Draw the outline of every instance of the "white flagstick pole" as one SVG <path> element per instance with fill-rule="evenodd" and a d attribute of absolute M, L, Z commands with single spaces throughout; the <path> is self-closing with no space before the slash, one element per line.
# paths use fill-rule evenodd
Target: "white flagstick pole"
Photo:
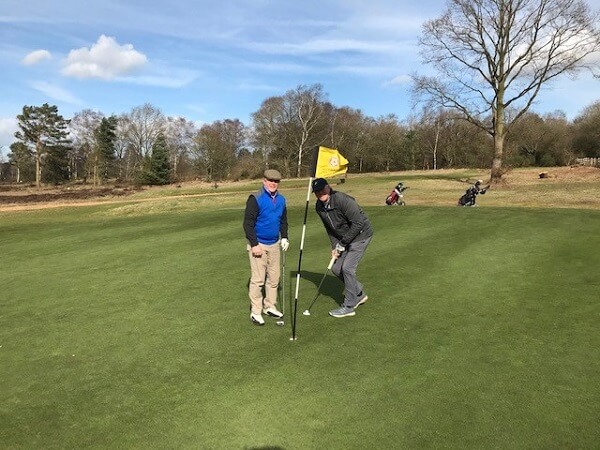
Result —
<path fill-rule="evenodd" d="M 296 341 L 296 331 L 297 309 L 298 300 L 299 292 L 299 285 L 301 274 L 301 267 L 302 257 L 305 235 L 308 210 L 310 199 L 311 188 L 313 179 L 311 176 L 309 180 L 307 191 L 306 203 L 304 215 L 303 226 L 301 239 L 297 272 L 296 277 L 295 295 L 294 302 L 292 325 L 292 336 L 289 340 Z"/>

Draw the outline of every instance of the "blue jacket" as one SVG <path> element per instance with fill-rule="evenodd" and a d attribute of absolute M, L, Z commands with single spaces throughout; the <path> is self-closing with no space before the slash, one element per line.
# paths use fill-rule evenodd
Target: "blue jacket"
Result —
<path fill-rule="evenodd" d="M 247 238 L 251 246 L 255 246 L 259 243 L 270 245 L 275 243 L 281 238 L 288 238 L 288 232 L 287 211 L 285 198 L 277 191 L 273 196 L 264 188 L 249 196 L 246 205 L 243 226 Z"/>

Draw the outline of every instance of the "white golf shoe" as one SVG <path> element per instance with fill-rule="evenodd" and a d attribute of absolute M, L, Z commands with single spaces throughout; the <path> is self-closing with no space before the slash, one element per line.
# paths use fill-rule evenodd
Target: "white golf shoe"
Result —
<path fill-rule="evenodd" d="M 250 315 L 252 323 L 256 324 L 254 325 L 262 326 L 266 323 L 265 322 L 261 314 L 252 314 Z"/>
<path fill-rule="evenodd" d="M 264 310 L 263 309 L 263 313 L 267 314 L 268 316 L 280 319 L 281 318 L 285 315 L 282 313 L 274 307 L 271 307 Z"/>

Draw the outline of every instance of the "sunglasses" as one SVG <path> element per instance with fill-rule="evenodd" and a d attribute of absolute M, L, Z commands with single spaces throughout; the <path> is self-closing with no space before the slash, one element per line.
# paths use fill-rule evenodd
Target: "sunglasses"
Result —
<path fill-rule="evenodd" d="M 267 181 L 276 183 L 280 183 L 280 180 L 278 180 L 267 178 Z"/>

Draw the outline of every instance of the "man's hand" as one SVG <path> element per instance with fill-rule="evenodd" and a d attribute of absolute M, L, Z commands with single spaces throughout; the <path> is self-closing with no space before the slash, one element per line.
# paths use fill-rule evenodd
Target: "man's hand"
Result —
<path fill-rule="evenodd" d="M 282 251 L 286 252 L 288 249 L 290 244 L 288 239 L 286 238 L 282 238 L 280 243 Z"/>
<path fill-rule="evenodd" d="M 345 247 L 340 243 L 338 242 L 335 247 L 332 251 L 332 256 L 333 258 L 337 258 L 345 251 Z"/>
<path fill-rule="evenodd" d="M 251 252 L 253 257 L 259 258 L 262 257 L 263 251 L 261 246 L 260 245 L 256 245 L 256 246 L 251 247 Z"/>

